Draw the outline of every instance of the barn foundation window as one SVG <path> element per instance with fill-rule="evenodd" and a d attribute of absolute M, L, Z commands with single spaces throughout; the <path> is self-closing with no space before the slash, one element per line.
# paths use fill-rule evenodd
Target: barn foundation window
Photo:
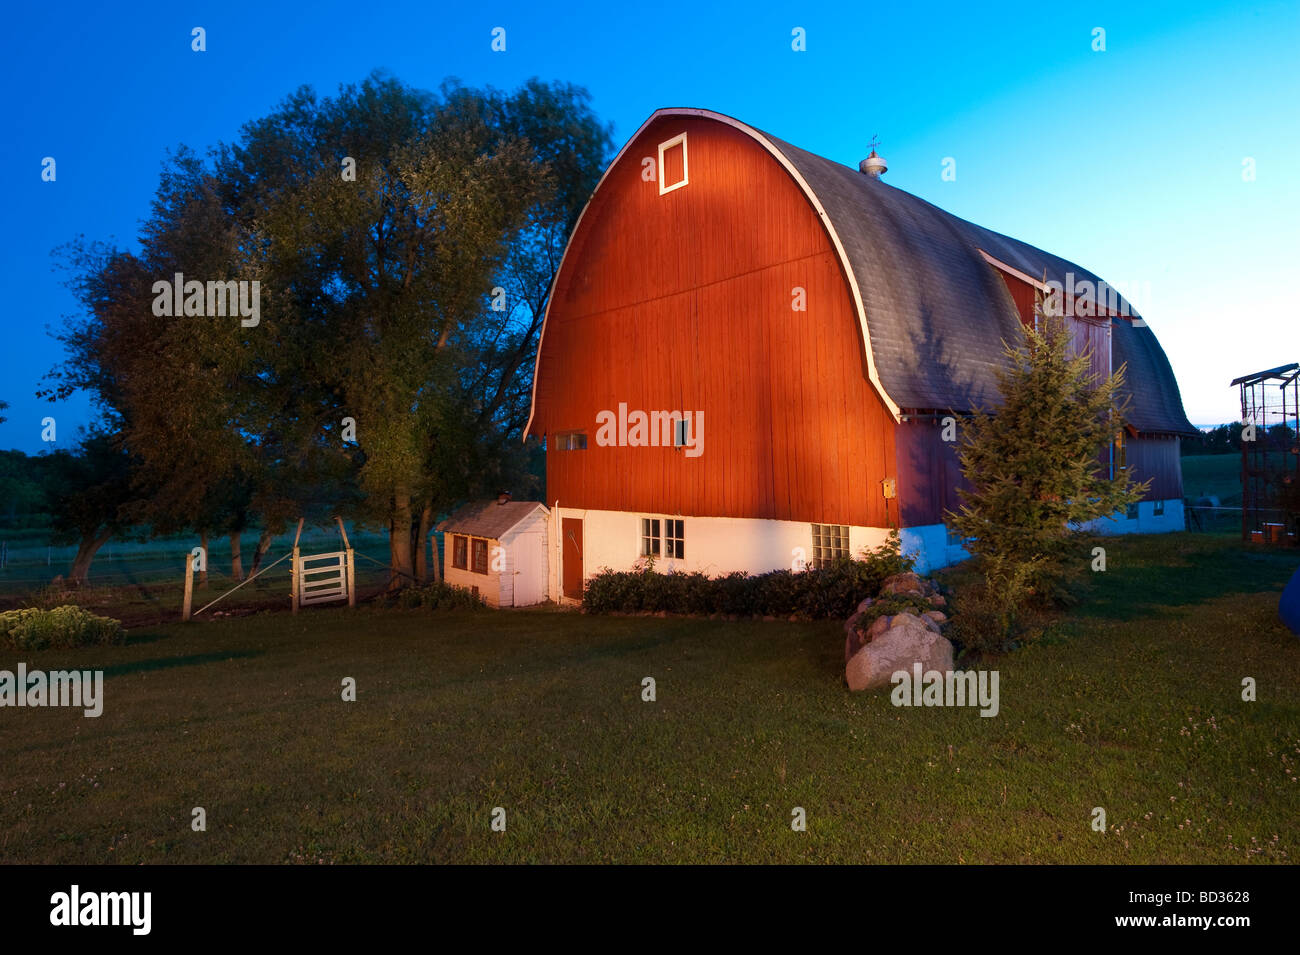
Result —
<path fill-rule="evenodd" d="M 639 552 L 641 557 L 661 557 L 680 560 L 685 558 L 685 543 L 684 520 L 676 518 L 642 518 L 640 524 L 640 547 Z"/>
<path fill-rule="evenodd" d="M 488 545 L 486 540 L 477 538 L 472 540 L 472 554 L 473 564 L 472 569 L 474 573 L 486 575 L 488 572 Z"/>
<path fill-rule="evenodd" d="M 833 525 L 813 524 L 813 568 L 825 568 L 837 559 L 849 557 L 849 527 L 844 525 Z"/>
<path fill-rule="evenodd" d="M 684 559 L 684 521 L 680 519 L 664 519 L 664 556 L 673 559 Z"/>
<path fill-rule="evenodd" d="M 456 534 L 453 538 L 453 556 L 452 563 L 454 568 L 461 569 L 468 569 L 468 538 Z"/>
<path fill-rule="evenodd" d="M 661 528 L 660 520 L 656 519 L 642 518 L 641 523 L 640 546 L 640 557 L 661 557 L 661 542 L 660 538 Z"/>
<path fill-rule="evenodd" d="M 689 180 L 688 175 L 687 136 L 683 133 L 658 145 L 659 194 L 662 195 L 687 185 Z"/>

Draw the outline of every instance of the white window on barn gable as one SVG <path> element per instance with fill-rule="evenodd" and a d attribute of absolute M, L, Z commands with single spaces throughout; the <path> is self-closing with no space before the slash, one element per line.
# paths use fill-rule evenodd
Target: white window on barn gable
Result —
<path fill-rule="evenodd" d="M 659 194 L 662 195 L 688 184 L 687 133 L 683 133 L 658 145 L 658 168 Z"/>

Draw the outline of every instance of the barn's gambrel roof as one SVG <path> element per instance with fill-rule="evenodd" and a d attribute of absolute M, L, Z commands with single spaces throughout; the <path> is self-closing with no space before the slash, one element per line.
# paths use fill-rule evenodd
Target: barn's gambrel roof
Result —
<path fill-rule="evenodd" d="M 610 165 L 612 169 L 645 128 L 659 119 L 675 117 L 713 119 L 747 134 L 784 166 L 820 217 L 838 251 L 858 314 L 868 375 L 895 417 L 907 410 L 969 410 L 998 404 L 995 370 L 1005 362 L 1002 341 L 1014 341 L 1020 321 L 1014 300 L 988 256 L 1030 277 L 1065 283 L 1070 272 L 1075 281 L 1100 282 L 1095 274 L 1057 256 L 959 218 L 926 201 L 844 165 L 809 152 L 717 112 L 693 108 L 667 108 L 651 115 Z M 1197 434 L 1185 415 L 1172 369 L 1153 333 L 1144 322 L 1112 320 L 1112 367 L 1127 363 L 1125 391 L 1130 399 L 1128 422 L 1142 433 Z M 1141 318 L 1126 301 L 1128 314 Z"/>
<path fill-rule="evenodd" d="M 1002 340 L 1014 342 L 1020 318 L 1003 281 L 981 251 L 1027 275 L 1067 285 L 1067 274 L 1073 273 L 1073 284 L 1102 281 L 1094 273 L 1045 251 L 951 215 L 928 202 L 846 166 L 763 134 L 793 165 L 824 208 L 844 250 L 861 294 L 875 367 L 884 390 L 901 408 L 966 410 L 997 404 L 995 369 L 1003 363 Z M 1130 400 L 1128 422 L 1141 432 L 1197 433 L 1185 416 L 1173 371 L 1149 326 L 1116 318 L 1112 322 L 1112 367 L 1127 363 L 1125 390 Z M 1135 309 L 1120 297 L 1128 314 L 1141 319 Z"/>

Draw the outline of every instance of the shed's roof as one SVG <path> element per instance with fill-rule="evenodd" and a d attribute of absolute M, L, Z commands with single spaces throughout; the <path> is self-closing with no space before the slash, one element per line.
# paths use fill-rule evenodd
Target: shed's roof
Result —
<path fill-rule="evenodd" d="M 474 502 L 467 504 L 437 525 L 437 530 L 493 539 L 499 539 L 529 517 L 538 508 L 546 512 L 545 506 L 539 502 L 513 501 L 501 504 L 492 500 L 484 502 Z"/>

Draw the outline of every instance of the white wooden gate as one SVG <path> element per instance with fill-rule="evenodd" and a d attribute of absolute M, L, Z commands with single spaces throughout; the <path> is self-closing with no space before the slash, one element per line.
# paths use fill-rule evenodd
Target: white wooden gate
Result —
<path fill-rule="evenodd" d="M 343 551 L 305 556 L 299 556 L 295 547 L 293 580 L 294 598 L 294 608 L 320 603 L 346 600 L 350 606 L 355 606 L 355 590 L 351 547 Z"/>

